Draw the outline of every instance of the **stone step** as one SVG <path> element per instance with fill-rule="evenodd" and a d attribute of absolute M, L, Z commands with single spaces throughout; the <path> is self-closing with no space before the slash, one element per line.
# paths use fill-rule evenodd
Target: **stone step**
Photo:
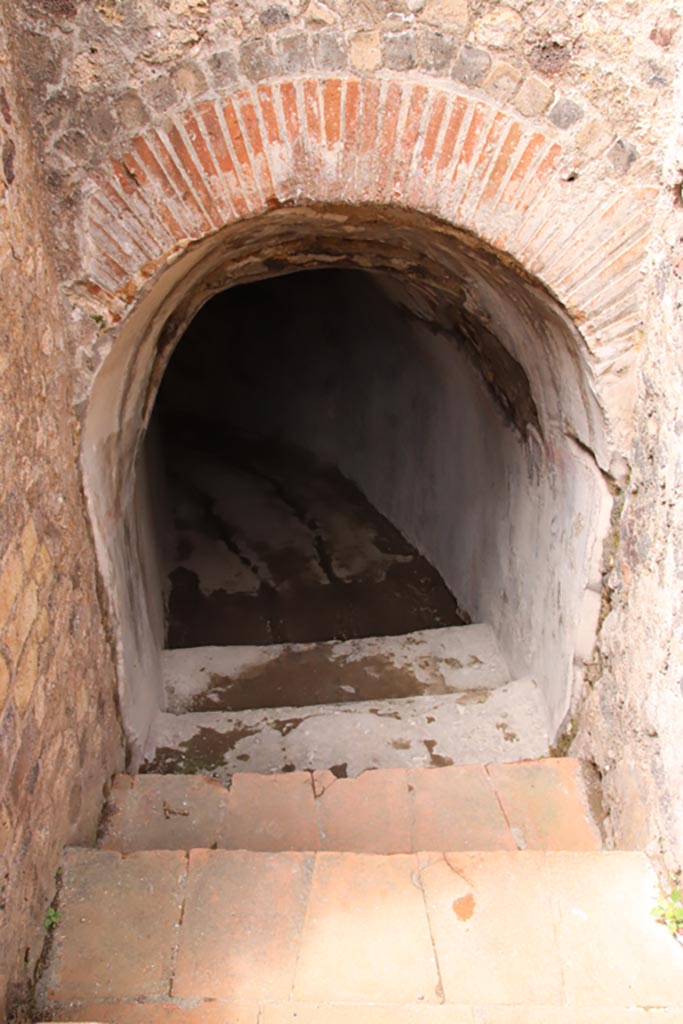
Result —
<path fill-rule="evenodd" d="M 38 995 L 44 1020 L 109 1021 L 118 1024 L 335 1024 L 460 1024 L 570 1023 L 628 1024 L 632 1020 L 680 1021 L 683 1010 L 683 949 L 649 913 L 658 893 L 657 878 L 644 854 L 627 852 L 437 852 L 388 856 L 348 853 L 267 853 L 215 850 L 137 852 L 127 855 L 105 850 L 73 850 L 65 852 L 59 907 L 61 914 Z"/>
<path fill-rule="evenodd" d="M 200 647 L 163 651 L 163 672 L 168 712 L 257 709 L 332 704 L 399 697 L 429 696 L 468 690 L 493 689 L 510 681 L 510 675 L 491 626 L 483 624 L 416 631 L 402 636 L 373 637 L 343 641 L 262 646 Z"/>
<path fill-rule="evenodd" d="M 328 850 L 391 854 L 431 850 L 480 850 L 515 849 L 596 850 L 601 848 L 600 822 L 596 822 L 591 806 L 597 810 L 596 785 L 589 767 L 574 759 L 566 758 L 509 764 L 423 769 L 371 770 L 354 779 L 339 779 L 329 772 L 300 772 L 272 775 L 245 773 L 234 776 L 230 790 L 208 776 L 122 775 L 115 777 L 98 844 L 101 848 L 120 851 L 191 849 L 196 847 L 272 851 L 307 851 Z"/>
<path fill-rule="evenodd" d="M 144 771 L 209 774 L 225 782 L 235 773 L 329 770 L 352 777 L 374 768 L 442 767 L 453 764 L 482 764 L 534 759 L 549 753 L 544 702 L 535 682 L 523 678 L 492 690 L 468 690 L 461 693 L 331 705 L 250 710 L 239 712 L 197 712 L 159 715 L 151 731 Z"/>
<path fill-rule="evenodd" d="M 295 1002 L 244 1005 L 215 1001 L 204 1001 L 189 1009 L 167 1001 L 153 1004 L 109 1003 L 78 1004 L 79 1018 L 59 1016 L 59 1007 L 52 1021 L 91 1022 L 96 1013 L 98 1024 L 683 1024 L 681 1010 L 668 1008 L 661 1009 L 612 1007 L 500 1006 L 482 1008 L 451 1005 L 419 1006 L 340 1004 L 306 1004 Z"/>

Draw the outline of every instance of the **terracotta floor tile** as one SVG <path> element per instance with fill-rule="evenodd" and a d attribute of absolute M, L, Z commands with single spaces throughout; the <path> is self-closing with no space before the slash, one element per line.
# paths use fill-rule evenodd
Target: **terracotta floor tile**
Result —
<path fill-rule="evenodd" d="M 420 875 L 425 891 L 432 932 L 437 953 L 446 1002 L 458 1005 L 516 1004 L 563 1004 L 563 994 L 561 965 L 555 940 L 548 896 L 543 877 L 543 853 L 506 852 L 419 854 Z"/>
<path fill-rule="evenodd" d="M 475 1024 L 472 1010 L 466 1007 L 430 1006 L 372 1006 L 355 1004 L 339 1005 L 331 1005 L 327 1003 L 317 1003 L 311 1004 L 293 1003 L 263 1007 L 259 1024 Z"/>
<path fill-rule="evenodd" d="M 280 1000 L 290 996 L 308 896 L 313 860 L 303 853 L 268 854 L 239 851 L 192 851 L 173 992 L 174 999 L 223 998 L 244 1002 L 261 999 Z"/>
<path fill-rule="evenodd" d="M 515 850 L 516 846 L 483 766 L 473 765 L 430 769 L 413 769 L 408 772 L 408 784 L 413 787 L 414 817 L 413 845 L 415 850 Z"/>
<path fill-rule="evenodd" d="M 591 819 L 585 793 L 580 762 L 572 758 L 563 758 L 505 764 L 489 765 L 487 770 L 503 807 L 519 849 L 574 850 L 599 850 L 602 844 L 599 830 Z"/>
<path fill-rule="evenodd" d="M 57 1002 L 71 999 L 161 997 L 168 994 L 182 901 L 182 886 L 187 867 L 187 856 L 180 852 L 142 852 L 123 857 L 115 852 L 96 850 L 73 850 L 65 853 L 60 903 L 61 918 L 56 929 L 51 963 L 48 974 L 47 998 Z"/>
<path fill-rule="evenodd" d="M 151 850 L 207 848 L 212 846 L 218 837 L 227 806 L 228 793 L 225 787 L 215 780 L 206 776 L 178 776 L 149 774 L 135 777 L 124 775 L 116 777 L 110 798 L 110 812 L 100 847 L 128 852 L 141 849 Z"/>
<path fill-rule="evenodd" d="M 635 1009 L 613 1008 L 541 1007 L 499 1007 L 479 1009 L 476 1018 L 477 1024 L 683 1024 L 683 1015 L 679 1010 Z"/>
<path fill-rule="evenodd" d="M 348 853 L 319 853 L 316 860 L 293 997 L 301 1001 L 392 1003 L 438 1002 L 438 977 L 422 894 L 415 882 L 417 863 L 414 856 L 400 855 L 389 857 Z"/>
<path fill-rule="evenodd" d="M 51 1014 L 52 1021 L 95 1022 L 102 1024 L 259 1024 L 259 1007 L 256 1003 L 245 1006 L 209 1001 L 190 1008 L 184 1008 L 168 1003 L 154 1004 L 118 1003 L 85 1003 L 62 1007 Z"/>
<path fill-rule="evenodd" d="M 317 806 L 322 848 L 326 850 L 386 854 L 411 852 L 411 810 L 407 782 L 407 774 L 403 769 L 367 771 L 354 779 L 337 779 L 330 773 L 315 772 L 315 787 L 318 794 Z"/>
<path fill-rule="evenodd" d="M 227 815 L 218 845 L 226 849 L 242 849 L 260 851 L 317 851 L 320 847 L 311 775 L 308 771 L 265 775 L 253 773 L 239 773 L 233 776 Z"/>
<path fill-rule="evenodd" d="M 654 921 L 649 912 L 659 894 L 656 877 L 644 854 L 628 852 L 590 853 L 558 853 L 548 853 L 546 869 L 553 905 L 568 1002 L 572 1006 L 676 1006 L 683 1017 L 683 947 L 672 940 L 665 928 Z"/>

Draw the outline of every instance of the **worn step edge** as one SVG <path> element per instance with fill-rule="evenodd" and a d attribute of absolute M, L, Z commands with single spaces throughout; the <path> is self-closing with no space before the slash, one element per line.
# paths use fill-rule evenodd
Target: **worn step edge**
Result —
<path fill-rule="evenodd" d="M 125 851 L 206 847 L 268 851 L 336 850 L 341 852 L 408 853 L 429 849 L 488 849 L 593 850 L 602 848 L 601 819 L 594 780 L 588 765 L 566 757 L 499 765 L 367 771 L 353 779 L 338 778 L 330 772 L 299 772 L 269 775 L 242 773 L 233 777 L 230 789 L 206 775 L 120 775 L 115 778 L 101 824 L 98 843 L 101 848 Z"/>
<path fill-rule="evenodd" d="M 546 709 L 541 691 L 532 679 L 519 679 L 493 690 L 473 690 L 455 694 L 297 708 L 289 707 L 231 712 L 196 712 L 177 715 L 162 713 L 155 720 L 149 737 L 143 771 L 190 773 L 203 772 L 225 781 L 235 773 L 247 771 L 269 773 L 296 770 L 333 770 L 343 765 L 348 776 L 354 776 L 369 768 L 424 767 L 529 760 L 549 754 Z"/>
<path fill-rule="evenodd" d="M 479 689 L 492 689 L 510 681 L 510 675 L 492 628 L 487 623 L 417 631 L 397 636 L 379 636 L 341 641 L 261 646 L 215 646 L 167 650 L 162 653 L 162 669 L 168 711 L 179 714 L 186 711 L 235 710 L 289 705 L 293 706 L 423 695 Z"/>

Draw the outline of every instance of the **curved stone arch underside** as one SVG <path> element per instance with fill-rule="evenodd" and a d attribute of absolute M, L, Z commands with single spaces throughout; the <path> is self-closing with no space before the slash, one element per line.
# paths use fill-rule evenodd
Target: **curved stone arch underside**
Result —
<path fill-rule="evenodd" d="M 576 666 L 590 656 L 600 603 L 601 547 L 609 525 L 610 500 L 602 474 L 628 451 L 639 328 L 638 285 L 647 244 L 652 189 L 607 186 L 586 173 L 565 181 L 561 141 L 474 94 L 390 77 L 376 79 L 344 77 L 276 81 L 241 90 L 220 102 L 204 101 L 161 128 L 148 130 L 90 180 L 84 196 L 87 222 L 83 235 L 84 281 L 92 319 L 104 324 L 96 349 L 104 357 L 88 397 L 82 448 L 86 494 L 118 635 L 124 715 L 135 756 L 140 756 L 151 719 L 161 702 L 159 679 L 160 612 L 130 577 L 130 562 L 144 564 L 148 537 L 139 524 L 137 482 L 142 439 L 165 365 L 189 321 L 207 298 L 229 286 L 307 267 L 338 265 L 378 271 L 398 302 L 438 332 L 468 332 L 481 377 L 493 390 L 513 429 L 521 459 L 512 484 L 506 484 L 516 523 L 495 526 L 497 547 L 509 551 L 508 579 L 517 576 L 524 551 L 533 551 L 540 568 L 552 547 L 557 565 L 572 565 L 569 581 L 555 568 L 538 588 L 488 580 L 494 610 L 472 598 L 476 611 L 497 618 L 514 671 L 548 675 L 549 728 L 556 731 L 576 698 Z M 528 598 L 527 623 L 521 627 L 517 607 Z M 508 391 L 494 389 L 498 373 L 507 379 Z M 513 449 L 500 445 L 501 468 Z M 533 632 L 550 604 L 554 612 Z M 536 524 L 534 503 L 545 509 Z M 158 679 L 143 692 L 139 681 Z M 537 526 L 549 544 L 537 542 Z"/>
<path fill-rule="evenodd" d="M 387 205 L 423 212 L 474 234 L 536 276 L 570 314 L 586 345 L 581 354 L 607 419 L 608 432 L 616 448 L 627 450 L 640 328 L 638 289 L 648 238 L 654 189 L 597 182 L 589 174 L 562 174 L 562 140 L 478 95 L 402 79 L 344 77 L 276 81 L 241 90 L 219 102 L 203 101 L 172 122 L 135 137 L 128 149 L 86 184 L 85 275 L 90 289 L 115 319 L 125 315 L 148 281 L 191 244 L 237 221 L 289 204 Z"/>

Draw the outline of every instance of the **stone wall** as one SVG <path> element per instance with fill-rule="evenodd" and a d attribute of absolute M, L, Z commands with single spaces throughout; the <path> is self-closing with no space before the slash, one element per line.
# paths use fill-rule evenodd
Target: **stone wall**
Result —
<path fill-rule="evenodd" d="M 72 350 L 61 318 L 33 146 L 19 98 L 26 92 L 8 60 L 8 26 L 0 23 L 0 147 L 3 159 L 0 180 L 0 477 L 0 1018 L 5 1019 L 5 996 L 12 1002 L 22 999 L 46 937 L 42 922 L 55 890 L 55 873 L 64 843 L 93 840 L 106 782 L 122 761 L 110 643 L 103 626 L 95 563 L 78 474 L 78 431 L 72 408 L 71 383 Z"/>
<path fill-rule="evenodd" d="M 672 89 L 681 20 L 670 0 L 512 0 L 505 6 L 489 0 L 281 0 L 277 3 L 224 0 L 21 0 L 1 7 L 15 22 L 20 71 L 3 64 L 3 183 L 5 330 L 10 340 L 0 356 L 4 392 L 0 588 L 4 623 L 0 681 L 5 788 L 3 901 L 7 920 L 0 972 L 13 981 L 27 945 L 31 965 L 60 844 L 91 833 L 103 781 L 115 763 L 114 679 L 96 594 L 96 575 L 77 472 L 78 424 L 88 412 L 98 372 L 113 373 L 127 337 L 159 337 L 175 306 L 169 297 L 212 251 L 215 272 L 223 227 L 284 208 L 338 202 L 408 207 L 481 237 L 546 285 L 564 305 L 582 334 L 573 356 L 590 383 L 585 398 L 607 415 L 610 441 L 595 457 L 620 489 L 628 478 L 621 546 L 618 521 L 605 561 L 604 630 L 580 732 L 581 748 L 603 771 L 616 841 L 649 845 L 675 863 L 683 847 L 679 739 L 683 726 L 680 674 L 678 419 L 680 318 L 675 248 L 680 218 L 677 158 L 663 156 L 675 122 Z M 117 406 L 133 454 L 155 386 L 139 349 L 132 348 L 129 382 L 140 368 L 141 407 Z M 28 97 L 29 117 L 23 120 L 14 96 Z"/>
<path fill-rule="evenodd" d="M 683 203 L 680 196 L 683 173 L 683 136 L 679 122 L 672 130 L 662 168 L 662 181 L 649 266 L 644 345 L 638 383 L 638 400 L 635 413 L 636 433 L 630 457 L 631 472 L 618 542 L 606 554 L 606 616 L 602 629 L 600 651 L 594 667 L 593 680 L 582 716 L 576 751 L 594 757 L 602 775 L 605 797 L 611 813 L 615 841 L 619 846 L 648 849 L 670 873 L 683 867 L 683 356 L 680 343 L 683 338 Z M 683 102 L 683 79 L 677 83 L 677 110 Z"/>

